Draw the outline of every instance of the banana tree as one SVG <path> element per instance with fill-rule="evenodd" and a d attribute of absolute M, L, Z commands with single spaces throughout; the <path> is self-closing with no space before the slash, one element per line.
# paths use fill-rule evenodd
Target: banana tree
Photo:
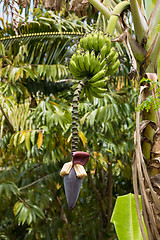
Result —
<path fill-rule="evenodd" d="M 140 90 L 138 104 L 140 111 L 136 111 L 135 151 L 132 164 L 133 176 L 133 183 L 138 217 L 143 239 L 147 239 L 142 222 L 140 207 L 138 196 L 138 185 L 140 190 L 142 200 L 143 214 L 144 219 L 147 230 L 148 239 L 160 239 L 160 222 L 159 217 L 160 213 L 159 186 L 160 176 L 159 171 L 160 167 L 159 162 L 160 144 L 159 135 L 159 124 L 160 120 L 159 111 L 157 104 L 157 92 L 156 87 L 158 80 L 157 74 L 158 66 L 158 61 L 160 53 L 160 34 L 158 31 L 157 26 L 160 21 L 160 1 L 151 1 L 133 0 L 121 2 L 114 7 L 113 11 L 110 11 L 105 1 L 103 3 L 98 0 L 89 0 L 90 3 L 101 12 L 108 21 L 106 32 L 112 35 L 117 34 L 113 41 L 121 42 L 125 44 L 132 63 L 132 68 L 128 77 L 135 78 L 140 82 Z M 131 20 L 134 26 L 130 27 L 126 22 Z"/>

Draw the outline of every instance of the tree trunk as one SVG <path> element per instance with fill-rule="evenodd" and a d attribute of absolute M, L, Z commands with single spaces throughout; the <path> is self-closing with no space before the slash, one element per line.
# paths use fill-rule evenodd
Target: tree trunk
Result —
<path fill-rule="evenodd" d="M 138 183 L 140 190 L 141 194 L 143 211 L 143 215 L 146 227 L 149 240 L 155 240 L 160 239 L 160 218 L 159 220 L 160 212 L 160 199 L 159 201 L 160 193 L 159 189 L 160 187 L 160 173 L 159 175 L 160 163 L 159 159 L 160 151 L 160 139 L 159 122 L 160 118 L 159 115 L 159 111 L 154 110 L 153 103 L 151 107 L 148 112 L 144 109 L 141 113 L 142 120 L 140 123 L 140 112 L 136 112 L 136 122 L 135 145 L 135 155 L 132 166 L 133 172 L 133 182 L 139 219 L 140 224 L 143 236 L 143 239 L 146 239 L 142 222 L 139 205 L 138 198 Z M 151 89 L 151 84 L 145 81 L 141 87 L 138 104 L 140 104 L 150 96 L 155 97 L 156 88 Z M 158 82 L 157 74 L 153 73 L 148 73 L 144 75 L 146 79 L 150 79 L 154 82 Z"/>

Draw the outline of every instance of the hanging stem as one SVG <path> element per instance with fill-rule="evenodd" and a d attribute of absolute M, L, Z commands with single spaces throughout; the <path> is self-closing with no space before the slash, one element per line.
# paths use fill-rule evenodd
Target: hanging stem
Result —
<path fill-rule="evenodd" d="M 105 16 L 107 20 L 109 20 L 111 15 L 110 11 L 108 9 L 101 1 L 97 0 L 89 0 L 90 3 L 99 11 Z M 118 21 L 116 21 L 116 26 L 115 26 L 118 32 L 121 33 L 122 33 L 121 27 Z"/>
<path fill-rule="evenodd" d="M 81 80 L 75 90 L 72 103 L 72 154 L 78 150 L 78 111 L 79 97 L 82 90 L 84 86 L 84 82 L 82 81 Z"/>
<path fill-rule="evenodd" d="M 113 10 L 111 14 L 110 20 L 109 20 L 107 28 L 107 33 L 111 34 L 112 36 L 113 34 L 117 24 L 118 18 L 119 20 L 120 15 L 122 12 L 130 7 L 130 3 L 126 1 L 122 1 L 124 2 L 119 3 Z"/>

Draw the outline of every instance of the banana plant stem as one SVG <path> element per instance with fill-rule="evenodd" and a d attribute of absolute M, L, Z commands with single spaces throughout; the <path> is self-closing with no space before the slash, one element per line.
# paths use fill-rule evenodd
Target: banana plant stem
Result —
<path fill-rule="evenodd" d="M 130 3 L 126 1 L 122 1 L 124 2 L 119 3 L 113 10 L 111 14 L 111 15 L 107 28 L 107 33 L 111 34 L 112 36 L 113 34 L 115 29 L 119 18 L 121 13 L 125 10 L 129 8 L 130 7 Z"/>
<path fill-rule="evenodd" d="M 84 86 L 84 82 L 82 81 L 81 80 L 75 90 L 72 103 L 72 154 L 78 150 L 78 108 L 79 100 L 79 96 Z"/>
<path fill-rule="evenodd" d="M 140 8 L 137 0 L 130 0 L 130 4 L 132 15 L 134 26 L 135 33 L 136 37 L 136 40 L 141 44 L 143 41 L 145 44 L 145 38 L 148 36 L 146 36 L 148 29 L 148 25 L 146 20 L 143 14 L 141 9 Z"/>
<path fill-rule="evenodd" d="M 108 9 L 101 1 L 97 0 L 89 0 L 90 3 L 99 11 L 105 16 L 107 20 L 109 20 L 111 15 L 111 13 Z M 117 21 L 116 24 L 116 28 L 119 33 L 122 33 L 121 27 L 119 23 Z"/>

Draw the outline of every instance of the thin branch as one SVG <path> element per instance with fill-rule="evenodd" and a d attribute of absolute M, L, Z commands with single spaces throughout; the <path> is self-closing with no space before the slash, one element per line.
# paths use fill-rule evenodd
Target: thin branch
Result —
<path fill-rule="evenodd" d="M 27 203 L 25 200 L 23 200 L 19 195 L 18 198 L 27 208 L 31 208 Z"/>
<path fill-rule="evenodd" d="M 52 175 L 53 174 L 49 174 L 45 176 L 40 178 L 41 179 L 36 180 L 33 182 L 23 187 L 19 188 L 20 191 L 30 187 L 43 180 L 48 177 Z"/>

